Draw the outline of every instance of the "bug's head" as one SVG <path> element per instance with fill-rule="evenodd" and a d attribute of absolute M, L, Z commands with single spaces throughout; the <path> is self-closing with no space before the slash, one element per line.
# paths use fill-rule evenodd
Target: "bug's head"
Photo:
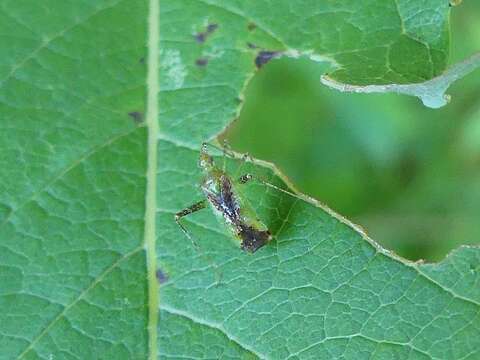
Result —
<path fill-rule="evenodd" d="M 215 165 L 214 164 L 213 158 L 208 152 L 206 143 L 203 143 L 201 147 L 200 154 L 199 163 L 199 167 L 203 169 L 205 172 L 209 172 L 213 169 Z"/>

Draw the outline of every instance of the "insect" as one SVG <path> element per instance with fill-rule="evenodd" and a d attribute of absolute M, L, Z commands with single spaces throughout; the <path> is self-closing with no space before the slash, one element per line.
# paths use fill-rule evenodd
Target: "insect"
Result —
<path fill-rule="evenodd" d="M 225 163 L 222 169 L 216 166 L 212 156 L 208 153 L 207 146 L 217 147 L 207 143 L 203 143 L 201 147 L 199 162 L 199 166 L 203 171 L 204 177 L 201 183 L 201 188 L 206 198 L 180 211 L 175 214 L 175 221 L 187 237 L 191 240 L 195 247 L 198 247 L 189 233 L 180 221 L 182 218 L 207 207 L 209 203 L 216 213 L 222 218 L 235 237 L 240 240 L 240 246 L 242 250 L 252 253 L 266 244 L 272 239 L 272 235 L 266 225 L 258 219 L 253 209 L 249 203 L 242 195 L 238 188 L 255 177 L 250 174 L 245 174 L 237 178 L 233 178 L 226 173 L 225 168 Z M 223 148 L 224 157 L 227 150 Z M 268 185 L 276 188 L 276 186 L 266 183 Z M 264 180 L 256 179 L 264 183 Z"/>

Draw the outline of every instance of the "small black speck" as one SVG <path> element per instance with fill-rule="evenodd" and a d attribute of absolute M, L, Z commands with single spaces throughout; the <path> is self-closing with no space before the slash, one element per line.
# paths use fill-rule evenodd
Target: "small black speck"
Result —
<path fill-rule="evenodd" d="M 260 51 L 255 59 L 255 63 L 258 69 L 259 68 L 260 70 L 260 68 L 271 60 L 276 57 L 280 54 L 278 51 Z"/>
<path fill-rule="evenodd" d="M 251 31 L 255 30 L 257 26 L 256 25 L 255 23 L 251 22 L 249 24 L 248 22 L 247 28 L 250 32 Z"/>
<path fill-rule="evenodd" d="M 204 32 L 200 32 L 195 35 L 194 36 L 197 42 L 200 43 L 204 43 L 209 35 L 213 33 L 218 27 L 218 24 L 212 23 L 214 24 L 209 24 Z"/>
<path fill-rule="evenodd" d="M 208 63 L 208 58 L 198 58 L 195 62 L 196 65 L 200 67 L 203 67 L 207 65 Z"/>
<path fill-rule="evenodd" d="M 143 57 L 139 59 L 139 63 L 144 64 L 145 62 L 145 58 Z"/>
<path fill-rule="evenodd" d="M 198 43 L 202 43 L 205 42 L 206 38 L 206 33 L 202 32 L 197 34 L 196 33 L 195 38 Z"/>
<path fill-rule="evenodd" d="M 209 24 L 207 27 L 206 33 L 207 32 L 209 34 L 213 33 L 218 27 L 218 24 L 212 23 L 214 24 Z"/>
<path fill-rule="evenodd" d="M 247 42 L 247 47 L 251 49 L 256 49 L 257 47 L 256 45 L 250 42 Z"/>
<path fill-rule="evenodd" d="M 168 275 L 161 270 L 162 269 L 157 269 L 156 273 L 156 277 L 159 283 L 162 284 L 166 283 L 168 280 Z"/>
<path fill-rule="evenodd" d="M 239 104 L 243 103 L 243 99 L 239 97 L 236 97 L 235 100 L 237 104 Z"/>
<path fill-rule="evenodd" d="M 133 120 L 136 124 L 142 123 L 144 119 L 144 114 L 142 112 L 136 111 L 131 111 L 133 112 L 129 112 L 128 114 Z"/>

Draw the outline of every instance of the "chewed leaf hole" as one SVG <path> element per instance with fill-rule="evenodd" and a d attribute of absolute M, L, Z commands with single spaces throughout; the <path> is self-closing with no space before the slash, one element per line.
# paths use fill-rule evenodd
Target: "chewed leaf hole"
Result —
<path fill-rule="evenodd" d="M 442 259 L 448 252 L 462 244 L 478 244 L 480 240 L 480 224 L 477 217 L 480 212 L 480 193 L 478 189 L 480 146 L 480 133 L 468 129 L 480 128 L 480 113 L 468 116 L 461 110 L 476 96 L 470 91 L 455 87 L 457 99 L 446 108 L 434 111 L 427 109 L 414 98 L 389 94 L 379 95 L 341 93 L 319 85 L 319 77 L 329 69 L 329 64 L 316 62 L 306 59 L 281 58 L 265 66 L 251 82 L 245 94 L 245 102 L 239 118 L 228 130 L 225 135 L 234 149 L 274 163 L 287 175 L 298 189 L 320 201 L 365 229 L 368 235 L 383 246 L 402 256 L 412 260 L 424 259 L 428 262 Z M 266 59 L 276 56 L 274 52 L 261 55 Z"/>

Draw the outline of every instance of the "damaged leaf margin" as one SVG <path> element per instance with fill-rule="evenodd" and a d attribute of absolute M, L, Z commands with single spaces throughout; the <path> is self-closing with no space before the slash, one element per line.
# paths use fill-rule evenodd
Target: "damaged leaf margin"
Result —
<path fill-rule="evenodd" d="M 369 85 L 351 85 L 338 82 L 326 75 L 321 76 L 321 82 L 328 87 L 344 92 L 365 93 L 395 93 L 408 95 L 418 97 L 425 106 L 432 108 L 439 108 L 445 106 L 450 100 L 450 95 L 445 93 L 452 83 L 460 79 L 476 69 L 480 66 L 480 52 L 469 58 L 452 66 L 442 74 L 436 77 L 421 83 L 405 84 Z"/>

